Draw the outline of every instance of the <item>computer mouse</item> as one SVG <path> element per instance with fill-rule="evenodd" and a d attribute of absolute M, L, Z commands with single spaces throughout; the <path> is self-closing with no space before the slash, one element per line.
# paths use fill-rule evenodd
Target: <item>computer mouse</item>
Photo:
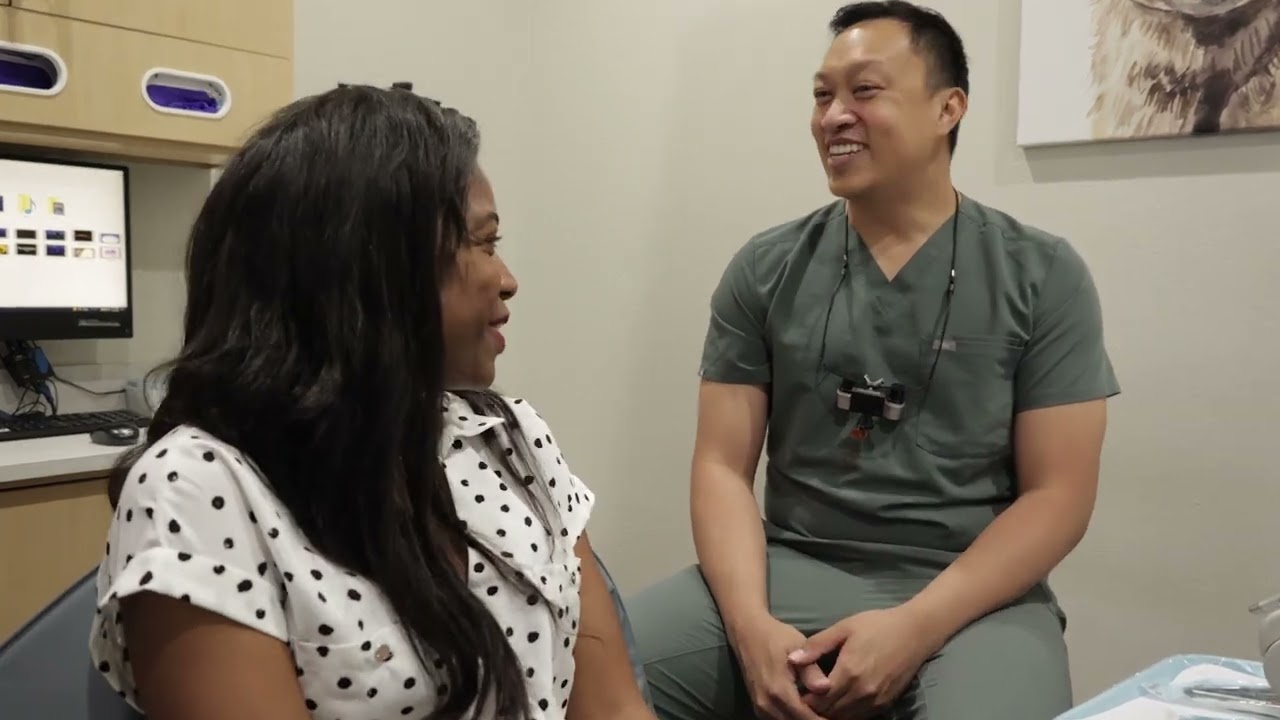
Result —
<path fill-rule="evenodd" d="M 135 444 L 140 436 L 140 429 L 133 425 L 116 425 L 100 428 L 91 432 L 90 437 L 91 443 L 108 446 L 126 446 Z"/>

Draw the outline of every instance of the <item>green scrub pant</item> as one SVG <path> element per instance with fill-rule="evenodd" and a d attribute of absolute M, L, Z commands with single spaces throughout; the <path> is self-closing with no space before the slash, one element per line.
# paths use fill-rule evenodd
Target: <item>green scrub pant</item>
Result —
<path fill-rule="evenodd" d="M 884 718 L 895 720 L 1050 720 L 1071 708 L 1072 694 L 1062 620 L 1050 602 L 1028 598 L 983 617 L 953 637 L 938 654 L 927 661 L 916 680 Z M 662 720 L 749 720 L 755 716 L 713 599 L 697 566 L 688 568 L 642 592 L 627 602 L 627 609 L 658 717 Z M 854 613 L 899 604 L 923 587 L 924 580 L 858 577 L 806 555 L 771 543 L 768 548 L 768 590 L 772 615 L 809 636 Z"/>

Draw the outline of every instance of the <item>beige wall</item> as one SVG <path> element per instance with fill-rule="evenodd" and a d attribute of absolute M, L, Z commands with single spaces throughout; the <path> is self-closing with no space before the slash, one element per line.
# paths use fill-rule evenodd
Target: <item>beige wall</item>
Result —
<path fill-rule="evenodd" d="M 529 167 L 521 119 L 532 113 L 528 69 L 513 67 L 518 62 L 527 67 L 533 40 L 530 30 L 533 4 L 515 0 L 455 0 L 424 2 L 417 0 L 379 0 L 363 3 L 326 0 L 295 0 L 295 93 L 300 96 L 328 90 L 341 82 L 388 86 L 394 81 L 413 81 L 415 91 L 461 109 L 481 122 L 486 133 L 483 152 L 485 163 L 497 189 L 504 222 L 518 222 L 516 197 L 518 188 L 528 185 L 519 174 Z"/>
<path fill-rule="evenodd" d="M 296 81 L 299 94 L 322 90 L 340 81 L 387 83 L 400 80 L 476 116 L 486 133 L 485 163 L 494 179 L 505 226 L 505 252 L 522 283 L 500 376 L 505 390 L 532 398 L 555 428 L 577 472 L 597 490 L 601 503 L 591 533 L 626 590 L 633 590 L 692 560 L 686 502 L 698 358 L 709 292 L 730 254 L 754 232 L 829 201 L 807 132 L 808 80 L 826 43 L 823 25 L 838 3 L 825 0 L 555 0 L 379 1 L 364 5 L 298 0 Z M 1103 295 L 1109 343 L 1125 392 L 1114 402 L 1098 514 L 1087 540 L 1055 577 L 1068 612 L 1078 694 L 1088 695 L 1163 655 L 1190 650 L 1252 656 L 1254 626 L 1244 607 L 1280 588 L 1280 558 L 1268 547 L 1280 494 L 1268 456 L 1280 382 L 1269 371 L 1280 349 L 1274 270 L 1280 263 L 1280 232 L 1272 215 L 1280 181 L 1280 140 L 1274 135 L 1022 151 L 1014 146 L 1018 1 L 935 2 L 958 26 L 971 52 L 974 90 L 954 173 L 961 191 L 1071 239 L 1090 263 Z M 131 342 L 56 344 L 55 361 L 149 363 L 172 351 L 181 311 L 181 249 L 207 173 L 142 166 L 133 178 L 140 336 Z"/>
<path fill-rule="evenodd" d="M 493 96 L 511 86 L 511 75 L 461 72 L 469 84 L 457 101 L 476 111 L 493 144 L 513 145 L 524 168 L 498 187 L 500 205 L 519 208 L 506 225 L 507 253 L 522 282 L 501 377 L 509 389 L 531 396 L 554 426 L 575 468 L 601 495 L 593 534 L 628 591 L 691 560 L 686 501 L 697 364 L 710 290 L 730 254 L 754 232 L 829 201 L 807 131 L 810 76 L 825 46 L 824 23 L 838 3 L 830 0 L 652 0 L 644 3 L 592 0 L 534 3 L 528 95 L 494 107 Z M 1280 496 L 1269 454 L 1272 429 L 1280 425 L 1275 366 L 1280 339 L 1274 268 L 1280 265 L 1280 232 L 1272 214 L 1280 188 L 1280 139 L 1275 135 L 1020 151 L 1014 144 L 1019 14 L 1018 0 L 952 0 L 934 5 L 954 20 L 970 48 L 974 89 L 954 174 L 963 192 L 1069 238 L 1091 263 L 1104 299 L 1109 344 L 1125 392 L 1114 402 L 1097 517 L 1085 542 L 1054 578 L 1071 617 L 1069 633 L 1078 693 L 1089 694 L 1170 653 L 1200 650 L 1252 657 L 1254 625 L 1245 607 L 1280 588 L 1280 557 L 1270 548 Z M 490 29 L 457 27 L 488 57 L 502 42 Z M 523 38 L 510 51 L 513 59 L 530 55 Z"/>

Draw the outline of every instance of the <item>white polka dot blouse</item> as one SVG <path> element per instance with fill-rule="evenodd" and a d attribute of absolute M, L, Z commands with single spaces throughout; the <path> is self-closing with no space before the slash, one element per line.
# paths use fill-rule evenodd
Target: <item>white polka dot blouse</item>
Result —
<path fill-rule="evenodd" d="M 297 676 L 313 718 L 350 720 L 429 717 L 448 690 L 442 673 L 420 663 L 390 607 L 374 585 L 317 555 L 249 460 L 234 448 L 185 425 L 164 436 L 132 469 L 121 495 L 97 578 L 98 612 L 90 640 L 92 658 L 109 683 L 136 708 L 139 693 L 132 676 L 119 609 L 119 599 L 144 590 L 189 602 L 287 643 L 293 654 Z M 523 667 L 534 718 L 564 719 L 574 676 L 574 653 L 579 617 L 579 560 L 572 549 L 584 531 L 595 501 L 588 487 L 571 474 L 546 424 L 526 402 L 508 399 L 560 515 L 555 531 L 545 525 L 520 493 L 513 492 L 480 435 L 504 420 L 475 414 L 461 398 L 447 396 L 441 454 L 458 513 L 472 534 L 526 577 L 538 578 L 549 601 L 530 602 L 527 593 L 500 574 L 472 549 L 468 560 L 470 588 L 502 626 Z"/>

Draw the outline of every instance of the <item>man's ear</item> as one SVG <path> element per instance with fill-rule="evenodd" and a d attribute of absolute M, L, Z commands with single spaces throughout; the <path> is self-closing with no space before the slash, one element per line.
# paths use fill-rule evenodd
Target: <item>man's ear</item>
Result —
<path fill-rule="evenodd" d="M 958 88 L 951 88 L 945 93 L 938 120 L 944 135 L 948 134 L 960 123 L 967 111 L 968 102 L 966 93 Z"/>

